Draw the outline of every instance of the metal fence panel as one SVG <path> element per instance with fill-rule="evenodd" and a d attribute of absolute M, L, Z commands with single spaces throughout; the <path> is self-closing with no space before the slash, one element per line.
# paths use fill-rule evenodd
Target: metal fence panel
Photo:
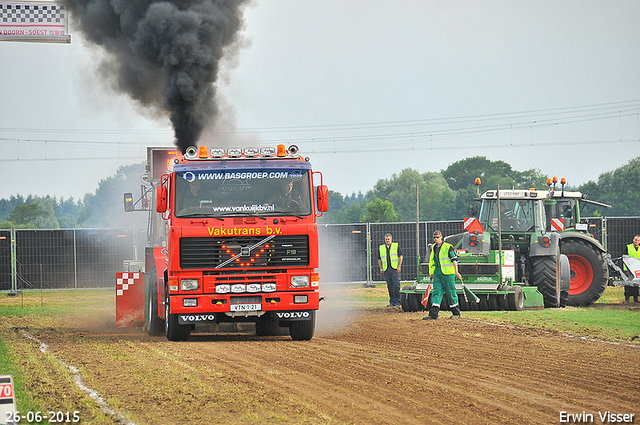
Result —
<path fill-rule="evenodd" d="M 87 229 L 76 232 L 76 258 L 77 280 L 78 284 L 89 288 L 113 286 L 115 281 L 115 273 L 123 270 L 123 260 L 134 258 L 134 234 L 133 229 Z"/>
<path fill-rule="evenodd" d="M 12 234 L 10 230 L 0 230 L 0 290 L 12 290 L 12 270 L 11 263 L 12 265 L 11 242 Z"/>
<path fill-rule="evenodd" d="M 367 241 L 367 224 L 347 224 L 345 225 L 322 225 L 318 227 L 320 265 L 319 270 L 321 282 L 367 282 L 367 256 L 368 252 Z"/>
<path fill-rule="evenodd" d="M 17 289 L 47 288 L 64 288 L 73 287 L 75 281 L 73 273 L 74 256 L 73 245 L 73 230 L 27 230 L 17 229 L 16 234 L 16 257 Z"/>
<path fill-rule="evenodd" d="M 403 260 L 400 278 L 402 280 L 410 279 L 415 274 L 416 266 L 416 223 L 370 223 L 371 241 L 370 253 L 371 261 L 371 281 L 384 281 L 384 275 L 380 273 L 380 269 L 378 264 L 379 252 L 379 246 L 384 244 L 384 234 L 390 233 L 394 242 L 398 243 L 403 255 Z"/>
<path fill-rule="evenodd" d="M 606 229 L 607 241 L 606 248 L 613 258 L 615 258 L 627 253 L 626 246 L 632 242 L 635 235 L 640 234 L 640 217 L 613 217 L 611 218 L 606 218 Z"/>
<path fill-rule="evenodd" d="M 122 270 L 123 259 L 133 259 L 133 231 L 129 229 L 63 229 L 59 230 L 16 230 L 16 257 L 17 289 L 44 288 L 86 288 L 109 287 L 114 285 L 116 272 Z"/>

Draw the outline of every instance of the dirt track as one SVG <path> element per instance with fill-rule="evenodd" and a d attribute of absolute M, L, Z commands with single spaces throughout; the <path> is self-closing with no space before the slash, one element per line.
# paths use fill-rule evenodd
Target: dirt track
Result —
<path fill-rule="evenodd" d="M 294 342 L 288 337 L 259 337 L 245 331 L 228 334 L 194 334 L 188 342 L 170 343 L 163 337 L 150 337 L 140 331 L 116 329 L 108 316 L 85 317 L 63 328 L 12 319 L 13 324 L 49 345 L 49 353 L 79 369 L 85 384 L 99 393 L 110 405 L 137 424 L 231 423 L 326 424 L 493 424 L 497 423 L 546 424 L 560 423 L 560 412 L 593 414 L 594 423 L 601 423 L 597 412 L 627 413 L 640 416 L 640 347 L 579 339 L 553 333 L 464 320 L 450 320 L 446 311 L 437 322 L 422 321 L 423 313 L 402 313 L 396 309 L 381 308 L 369 310 L 333 308 L 329 302 L 321 311 L 316 336 L 309 342 Z"/>

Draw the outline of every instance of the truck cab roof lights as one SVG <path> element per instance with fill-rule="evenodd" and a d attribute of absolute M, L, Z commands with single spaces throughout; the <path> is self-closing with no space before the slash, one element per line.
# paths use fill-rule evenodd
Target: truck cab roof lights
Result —
<path fill-rule="evenodd" d="M 243 150 L 245 156 L 249 157 L 253 157 L 257 156 L 260 152 L 261 151 L 257 148 L 245 148 L 244 151 Z"/>
<path fill-rule="evenodd" d="M 260 155 L 267 157 L 271 157 L 276 155 L 277 152 L 275 148 L 271 147 L 264 147 L 260 149 Z"/>
<path fill-rule="evenodd" d="M 209 150 L 207 146 L 189 146 L 184 153 L 184 158 L 188 160 L 209 159 L 240 158 L 275 157 L 294 157 L 298 151 L 298 147 L 292 144 L 288 149 L 282 144 L 275 147 L 265 147 L 259 148 L 255 147 L 243 148 L 230 148 L 226 149 L 220 148 L 212 148 Z"/>
<path fill-rule="evenodd" d="M 212 148 L 210 152 L 211 157 L 216 158 L 218 158 L 223 157 L 226 153 L 227 152 L 223 149 L 217 148 Z"/>
<path fill-rule="evenodd" d="M 227 151 L 227 155 L 231 157 L 240 157 L 242 154 L 242 149 L 238 148 L 229 148 Z"/>

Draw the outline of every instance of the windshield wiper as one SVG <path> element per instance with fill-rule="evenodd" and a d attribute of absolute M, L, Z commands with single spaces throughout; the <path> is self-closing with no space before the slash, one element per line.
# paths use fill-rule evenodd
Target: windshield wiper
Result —
<path fill-rule="evenodd" d="M 223 219 L 213 216 L 205 214 L 199 213 L 194 213 L 190 214 L 176 215 L 176 217 L 181 218 L 211 218 L 223 221 Z"/>

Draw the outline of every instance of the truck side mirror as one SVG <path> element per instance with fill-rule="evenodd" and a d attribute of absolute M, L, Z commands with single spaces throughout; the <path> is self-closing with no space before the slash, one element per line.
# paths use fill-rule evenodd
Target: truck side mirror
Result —
<path fill-rule="evenodd" d="M 127 212 L 131 212 L 134 210 L 133 197 L 132 193 L 124 193 L 124 211 Z"/>
<path fill-rule="evenodd" d="M 318 211 L 323 212 L 329 211 L 328 210 L 328 187 L 325 185 L 320 185 L 317 189 L 317 205 Z"/>
<path fill-rule="evenodd" d="M 156 211 L 159 213 L 165 213 L 167 209 L 167 187 L 165 186 L 159 186 L 156 190 Z"/>

